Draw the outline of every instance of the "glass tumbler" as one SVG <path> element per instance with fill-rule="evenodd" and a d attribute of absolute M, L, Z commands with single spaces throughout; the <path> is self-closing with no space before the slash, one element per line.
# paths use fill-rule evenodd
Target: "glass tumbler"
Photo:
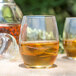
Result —
<path fill-rule="evenodd" d="M 25 67 L 30 68 L 47 68 L 51 67 L 54 63 L 54 62 L 56 59 L 58 53 L 59 45 L 58 31 L 56 21 L 55 16 L 47 16 L 39 15 L 36 15 L 32 16 L 24 16 L 22 21 L 20 35 L 19 41 L 20 47 L 19 45 L 20 49 L 20 52 L 24 62 Z"/>
<path fill-rule="evenodd" d="M 67 18 L 66 18 L 64 30 L 63 35 L 63 41 L 64 49 L 66 53 L 68 58 L 71 59 L 75 59 L 76 61 L 76 18 L 74 17 L 69 17 Z"/>

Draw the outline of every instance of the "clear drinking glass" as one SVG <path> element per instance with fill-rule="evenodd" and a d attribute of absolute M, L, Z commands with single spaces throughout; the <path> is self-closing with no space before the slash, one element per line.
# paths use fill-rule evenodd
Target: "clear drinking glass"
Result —
<path fill-rule="evenodd" d="M 66 53 L 68 58 L 71 59 L 76 59 L 76 17 L 68 17 L 70 18 L 66 18 L 64 30 L 63 35 L 63 41 L 64 49 Z"/>
<path fill-rule="evenodd" d="M 24 65 L 28 68 L 47 68 L 52 66 L 53 65 L 58 53 L 59 45 L 58 31 L 56 21 L 55 16 L 47 16 L 39 15 L 37 16 L 24 16 L 22 22 L 20 36 L 19 42 L 20 44 L 20 52 L 24 62 Z"/>
<path fill-rule="evenodd" d="M 10 59 L 8 58 L 12 59 L 10 58 L 14 59 L 12 58 L 16 59 L 17 56 L 19 59 L 19 54 L 18 56 L 19 52 L 19 46 L 18 48 L 19 40 L 20 29 L 21 25 L 22 17 L 23 16 L 21 11 L 14 1 L 15 0 L 0 0 L 0 59 L 4 59 L 2 58 L 7 59 L 5 58 Z"/>

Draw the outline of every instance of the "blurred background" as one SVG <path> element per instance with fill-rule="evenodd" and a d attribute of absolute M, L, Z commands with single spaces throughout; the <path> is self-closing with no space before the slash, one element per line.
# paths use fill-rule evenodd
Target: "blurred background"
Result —
<path fill-rule="evenodd" d="M 68 17 L 72 17 L 76 16 L 76 0 L 15 0 L 15 1 L 22 11 L 24 15 L 55 15 L 56 17 L 58 28 L 59 32 L 60 44 L 60 49 L 59 53 L 63 53 L 64 48 L 63 50 L 62 39 L 62 35 L 64 26 L 65 18 Z"/>

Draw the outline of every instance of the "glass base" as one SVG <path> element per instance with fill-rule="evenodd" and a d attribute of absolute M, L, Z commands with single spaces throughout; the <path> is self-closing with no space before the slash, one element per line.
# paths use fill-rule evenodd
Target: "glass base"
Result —
<path fill-rule="evenodd" d="M 76 57 L 66 57 L 71 60 L 76 60 Z"/>
<path fill-rule="evenodd" d="M 39 66 L 41 65 L 37 66 L 32 66 L 24 64 L 25 69 L 26 68 L 37 69 L 42 69 L 53 68 L 57 67 L 57 65 L 56 64 L 45 66 L 41 66 L 43 65 Z"/>
<path fill-rule="evenodd" d="M 76 60 L 76 57 L 73 57 L 65 56 L 62 58 L 72 60 Z"/>

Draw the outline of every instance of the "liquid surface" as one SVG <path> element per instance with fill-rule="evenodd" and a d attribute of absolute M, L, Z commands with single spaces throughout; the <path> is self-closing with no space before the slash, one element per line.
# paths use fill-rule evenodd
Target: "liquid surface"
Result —
<path fill-rule="evenodd" d="M 59 42 L 55 41 L 44 41 L 36 42 L 32 41 L 34 42 L 22 42 L 20 47 L 20 51 L 23 59 L 24 60 L 24 64 L 28 66 L 29 67 L 37 67 L 41 66 L 42 67 L 46 67 L 52 65 L 54 62 L 58 53 L 59 46 Z"/>
<path fill-rule="evenodd" d="M 20 28 L 20 24 L 0 24 L 0 33 L 7 33 L 12 35 L 12 37 L 13 35 L 15 39 L 16 38 L 18 44 L 19 40 Z"/>
<path fill-rule="evenodd" d="M 66 51 L 68 57 L 76 58 L 76 40 L 64 40 L 64 44 L 63 42 L 64 46 L 64 50 Z"/>

